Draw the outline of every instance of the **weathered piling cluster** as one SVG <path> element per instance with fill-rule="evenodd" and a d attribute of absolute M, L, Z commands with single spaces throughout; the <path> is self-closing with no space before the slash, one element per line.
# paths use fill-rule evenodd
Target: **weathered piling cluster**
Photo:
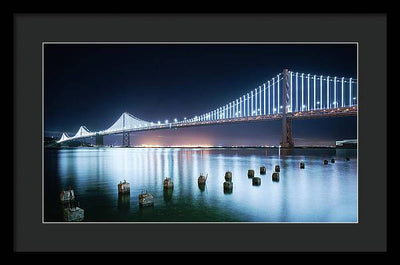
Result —
<path fill-rule="evenodd" d="M 254 171 L 253 169 L 249 169 L 248 172 L 248 178 L 251 178 L 252 180 L 252 184 L 253 186 L 257 186 L 261 185 L 261 178 L 254 175 Z M 280 166 L 275 164 L 274 171 L 272 174 L 272 180 L 275 181 L 279 181 L 279 178 Z M 265 166 L 261 166 L 260 169 L 260 175 L 265 175 L 267 171 Z"/>
<path fill-rule="evenodd" d="M 163 182 L 163 184 L 164 190 L 173 189 L 174 185 L 174 184 L 170 178 L 168 177 L 166 177 Z"/>
<path fill-rule="evenodd" d="M 233 191 L 232 173 L 233 172 L 227 171 L 225 174 L 225 182 L 223 184 L 224 193 L 232 193 Z"/>
<path fill-rule="evenodd" d="M 130 193 L 130 183 L 126 182 L 126 180 L 122 181 L 124 182 L 120 181 L 120 183 L 118 185 L 118 193 L 121 194 L 125 194 Z"/>
<path fill-rule="evenodd" d="M 153 206 L 154 204 L 154 199 L 153 195 L 146 191 L 142 191 L 140 195 L 139 193 L 139 206 L 143 207 L 148 206 Z"/>
<path fill-rule="evenodd" d="M 71 187 L 71 185 L 68 190 L 65 190 L 61 191 L 60 196 L 60 200 L 62 203 L 65 202 L 69 202 L 75 200 L 75 195 L 74 191 Z"/>
<path fill-rule="evenodd" d="M 273 173 L 272 174 L 272 181 L 277 182 L 279 182 L 280 177 L 279 174 L 280 170 L 280 166 L 279 165 L 275 165 L 275 169 Z"/>
<path fill-rule="evenodd" d="M 324 165 L 328 165 L 329 163 L 329 162 L 326 158 L 323 162 Z M 331 158 L 330 161 L 332 164 L 336 162 L 335 158 Z M 350 158 L 349 157 L 345 157 L 345 161 L 348 161 L 346 162 L 350 161 Z"/>
<path fill-rule="evenodd" d="M 69 222 L 78 222 L 83 220 L 84 218 L 84 209 L 80 208 L 80 204 L 75 199 L 75 194 L 74 190 L 70 187 L 68 188 L 70 189 L 61 191 L 60 196 L 60 201 L 62 205 L 63 215 L 63 220 Z"/>
<path fill-rule="evenodd" d="M 120 196 L 129 196 L 130 192 L 130 183 L 125 180 L 124 181 L 120 181 L 117 186 L 118 188 L 118 196 L 119 201 L 123 199 L 128 201 L 131 201 L 126 198 Z M 139 206 L 149 206 L 153 205 L 153 199 L 154 197 L 148 192 L 146 191 L 139 194 Z M 170 178 L 168 178 L 168 177 L 164 179 L 163 184 L 165 190 L 172 189 L 173 187 L 173 183 Z"/>
<path fill-rule="evenodd" d="M 253 186 L 257 186 L 261 185 L 261 178 L 255 176 L 255 171 L 253 169 L 249 169 L 248 172 L 248 178 L 251 178 L 252 180 L 252 184 Z M 260 170 L 260 175 L 265 175 L 267 170 L 265 166 L 261 166 L 259 170 Z"/>
<path fill-rule="evenodd" d="M 323 162 L 324 165 L 328 165 L 329 164 L 328 160 L 325 159 Z M 331 158 L 330 162 L 332 163 L 332 164 L 336 162 L 335 158 Z M 347 157 L 344 159 L 347 161 L 351 160 Z"/>
<path fill-rule="evenodd" d="M 118 208 L 121 209 L 129 209 L 130 207 L 130 183 L 125 180 L 123 181 L 124 182 L 120 181 L 117 186 L 118 188 Z"/>
<path fill-rule="evenodd" d="M 166 177 L 163 181 L 163 194 L 164 200 L 168 202 L 169 201 L 172 199 L 172 195 L 174 186 L 174 184 L 170 177 Z M 142 206 L 149 206 L 153 205 L 153 203 L 149 203 L 151 202 L 147 203 L 142 203 Z M 149 195 L 148 199 L 153 197 L 151 197 Z M 150 195 L 152 196 L 151 193 Z"/>
<path fill-rule="evenodd" d="M 83 221 L 84 217 L 84 209 L 80 208 L 78 202 L 77 204 L 73 203 L 73 205 L 69 205 L 71 206 L 65 208 L 64 211 L 64 215 L 63 217 L 64 221 L 71 222 L 78 222 Z"/>
<path fill-rule="evenodd" d="M 207 177 L 208 179 L 208 175 L 207 173 L 205 177 L 204 174 L 201 173 L 199 177 L 198 178 L 198 186 L 201 192 L 202 190 L 202 192 L 205 191 L 206 183 Z"/>
<path fill-rule="evenodd" d="M 205 176 L 202 174 L 201 173 L 198 179 L 198 184 L 201 185 L 205 185 L 206 183 L 207 177 L 208 179 L 208 174 Z"/>

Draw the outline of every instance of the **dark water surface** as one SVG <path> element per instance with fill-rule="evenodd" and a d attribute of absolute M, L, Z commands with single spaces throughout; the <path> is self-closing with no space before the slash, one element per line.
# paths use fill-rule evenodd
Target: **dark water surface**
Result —
<path fill-rule="evenodd" d="M 71 185 L 85 213 L 84 222 L 278 222 L 357 222 L 357 149 L 296 149 L 289 151 L 272 148 L 103 148 L 78 148 L 74 149 L 45 150 L 44 191 L 44 222 L 63 221 L 59 203 L 59 192 Z M 149 191 L 154 197 L 154 207 L 139 208 L 138 196 L 143 189 Z M 223 186 L 225 171 L 232 171 L 233 192 L 229 194 L 224 193 Z M 117 184 L 125 179 L 131 184 L 130 196 L 118 196 Z M 255 169 L 255 176 L 261 178 L 261 186 L 253 186 L 247 175 L 248 169 Z M 163 178 L 169 176 L 174 183 L 174 189 L 170 192 L 163 192 Z M 204 190 L 199 187 L 197 181 L 200 173 L 209 174 Z M 281 170 L 279 182 L 273 182 L 271 176 L 275 165 L 280 165 Z M 267 169 L 267 175 L 260 175 L 259 167 L 264 165 Z M 305 169 L 299 169 L 300 160 L 305 162 Z M 330 161 L 328 165 L 323 165 L 324 158 Z M 335 158 L 337 163 L 331 163 L 331 158 Z M 351 161 L 345 161 L 348 156 Z"/>

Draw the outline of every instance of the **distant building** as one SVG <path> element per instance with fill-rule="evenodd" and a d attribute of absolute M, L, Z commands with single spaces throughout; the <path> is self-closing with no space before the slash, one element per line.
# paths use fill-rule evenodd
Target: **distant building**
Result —
<path fill-rule="evenodd" d="M 353 140 L 348 140 L 336 141 L 336 148 L 357 148 L 358 140 L 356 139 L 351 139 Z"/>

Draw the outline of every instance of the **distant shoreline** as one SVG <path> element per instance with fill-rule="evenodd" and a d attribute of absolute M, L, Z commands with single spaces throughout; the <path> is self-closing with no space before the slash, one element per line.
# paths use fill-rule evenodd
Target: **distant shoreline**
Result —
<path fill-rule="evenodd" d="M 127 147 L 113 146 L 115 147 L 106 146 L 100 147 L 80 146 L 78 147 L 44 147 L 47 149 L 68 149 L 91 148 L 144 148 L 154 148 L 152 149 L 161 148 L 166 148 L 164 149 L 170 148 L 193 149 L 357 149 L 357 147 L 347 147 L 325 146 L 298 146 L 291 148 L 285 148 L 273 146 L 236 146 L 223 146 L 219 147 L 215 146 L 214 147 L 194 146 L 189 147 L 187 146 L 175 146 L 167 147 L 169 146 L 150 147 L 152 146 L 147 147 L 139 146 Z"/>

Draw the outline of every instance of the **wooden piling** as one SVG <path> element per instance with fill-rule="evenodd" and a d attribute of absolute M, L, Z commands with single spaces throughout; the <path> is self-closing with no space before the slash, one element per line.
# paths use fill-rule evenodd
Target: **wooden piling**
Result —
<path fill-rule="evenodd" d="M 225 173 L 225 180 L 229 182 L 232 181 L 232 172 L 228 171 Z"/>
<path fill-rule="evenodd" d="M 227 181 L 223 183 L 224 194 L 225 193 L 232 193 L 233 189 L 233 183 L 229 181 Z"/>
<path fill-rule="evenodd" d="M 248 176 L 249 178 L 253 178 L 254 176 L 254 170 L 250 169 L 249 171 L 248 169 Z"/>
<path fill-rule="evenodd" d="M 261 185 L 261 178 L 257 177 L 253 177 L 255 178 L 252 178 L 252 182 L 253 186 L 257 186 Z"/>
<path fill-rule="evenodd" d="M 279 181 L 279 177 L 280 179 L 279 174 L 278 172 L 273 172 L 272 175 L 272 180 L 275 181 Z"/>
<path fill-rule="evenodd" d="M 126 180 L 123 181 L 125 182 L 120 182 L 118 185 L 118 193 L 122 194 L 129 193 L 130 193 L 130 183 L 126 182 Z"/>

